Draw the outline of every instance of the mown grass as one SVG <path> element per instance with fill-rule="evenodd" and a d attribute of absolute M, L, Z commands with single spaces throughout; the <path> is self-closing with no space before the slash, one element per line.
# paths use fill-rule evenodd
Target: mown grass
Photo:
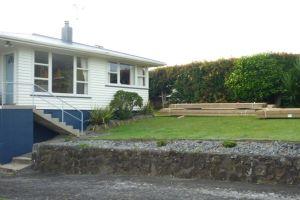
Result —
<path fill-rule="evenodd" d="M 158 139 L 156 140 L 164 139 L 168 140 L 177 139 L 208 139 L 231 140 L 272 140 L 295 141 L 300 141 L 300 119 L 258 119 L 254 117 L 185 117 L 179 119 L 175 117 L 154 117 L 156 118 L 147 119 L 120 126 L 112 129 L 106 130 L 110 135 L 100 136 L 95 139 Z"/>

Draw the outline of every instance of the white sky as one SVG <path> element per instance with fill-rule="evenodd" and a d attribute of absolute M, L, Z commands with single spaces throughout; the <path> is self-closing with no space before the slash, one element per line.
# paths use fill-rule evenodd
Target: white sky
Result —
<path fill-rule="evenodd" d="M 294 0 L 173 0 L 81 0 L 0 0 L 0 31 L 27 33 L 38 33 L 56 37 L 59 37 L 64 20 L 69 20 L 73 29 L 73 41 L 97 45 L 102 45 L 107 48 L 163 61 L 170 65 L 187 63 L 199 60 L 210 60 L 225 57 L 235 57 L 270 51 L 300 53 L 300 1 Z"/>

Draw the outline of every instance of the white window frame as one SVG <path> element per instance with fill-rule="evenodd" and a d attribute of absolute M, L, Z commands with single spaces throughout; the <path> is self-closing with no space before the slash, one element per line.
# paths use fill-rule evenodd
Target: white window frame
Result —
<path fill-rule="evenodd" d="M 33 80 L 43 80 L 48 81 L 48 91 L 46 92 L 35 92 L 35 94 L 40 95 L 38 94 L 44 95 L 48 92 L 60 96 L 73 96 L 84 97 L 88 97 L 89 91 L 89 75 L 90 77 L 88 63 L 88 58 L 81 56 L 72 55 L 64 53 L 58 52 L 58 54 L 73 56 L 73 93 L 53 93 L 52 90 L 52 67 L 53 69 L 52 62 L 52 54 L 57 52 L 51 52 L 43 50 L 34 50 L 33 63 L 34 63 L 33 68 Z M 34 74 L 35 69 L 35 65 L 40 65 L 49 67 L 48 68 L 48 78 L 43 78 L 35 77 L 35 72 Z M 38 63 L 35 62 L 35 52 L 38 51 L 48 53 L 48 64 Z M 77 83 L 82 83 L 87 84 L 87 94 L 77 94 Z M 77 81 L 77 70 L 85 70 L 87 73 L 87 81 Z M 81 58 L 86 60 L 86 68 L 78 68 L 77 65 L 77 57 Z"/>
<path fill-rule="evenodd" d="M 120 63 L 114 62 L 109 62 L 108 71 L 108 84 L 114 85 L 118 85 L 120 82 Z M 117 76 L 117 83 L 111 83 L 110 80 L 110 75 L 112 74 L 116 74 Z M 111 64 L 116 64 L 117 66 L 117 72 L 115 72 L 111 71 Z"/>
<path fill-rule="evenodd" d="M 147 87 L 147 68 L 143 67 L 137 67 L 137 71 L 136 69 L 137 73 L 137 79 L 136 82 L 137 80 L 137 85 L 143 87 Z M 139 78 L 143 78 L 144 80 L 144 85 L 139 85 Z M 139 69 L 144 70 L 145 74 L 139 75 L 138 72 Z"/>
<path fill-rule="evenodd" d="M 108 85 L 126 87 L 130 87 L 147 88 L 148 86 L 147 80 L 148 76 L 147 77 L 148 72 L 148 68 L 146 67 L 141 67 L 143 69 L 145 69 L 145 75 L 141 76 L 142 77 L 145 79 L 145 85 L 143 86 L 139 85 L 138 82 L 138 78 L 140 77 L 138 74 L 138 68 L 141 68 L 140 67 L 132 65 L 121 62 L 109 62 L 108 64 L 108 68 L 107 83 Z M 120 79 L 121 79 L 120 74 L 120 65 L 122 64 L 130 66 L 130 70 L 134 72 L 133 79 L 134 84 L 128 84 L 130 85 L 125 84 L 121 84 Z M 110 83 L 110 74 L 117 74 L 117 83 Z M 116 64 L 117 66 L 117 72 L 114 72 L 110 71 L 110 67 L 111 63 Z M 130 73 L 130 83 L 132 79 L 132 73 Z"/>
<path fill-rule="evenodd" d="M 50 70 L 50 56 L 49 53 L 50 52 L 37 50 L 35 51 L 34 52 L 34 69 L 33 67 L 34 85 L 36 80 L 48 81 L 48 87 L 47 92 L 50 91 L 51 91 L 50 88 L 50 81 L 49 83 L 50 77 L 50 71 L 51 71 L 52 74 L 52 70 Z M 40 66 L 44 66 L 47 67 L 48 71 L 48 78 L 36 77 L 35 74 L 35 69 L 36 65 Z M 48 62 L 47 64 L 43 63 L 39 63 L 35 62 L 35 52 L 40 52 L 48 53 Z M 51 60 L 51 64 L 52 66 L 52 62 Z M 52 75 L 51 73 L 51 77 L 52 79 Z M 39 88 L 38 88 L 39 90 L 41 89 Z M 52 57 L 51 58 L 52 60 Z"/>
<path fill-rule="evenodd" d="M 87 95 L 89 92 L 89 87 L 88 89 L 89 83 L 88 84 L 89 78 L 89 74 L 88 63 L 88 59 L 87 59 L 83 57 L 78 56 L 74 56 L 74 66 L 77 66 L 75 67 L 74 68 L 74 77 L 75 81 L 73 82 L 75 82 L 74 87 L 75 93 L 78 95 Z M 86 85 L 87 91 L 87 93 L 83 94 L 78 94 L 77 91 L 77 83 L 81 83 L 85 85 L 84 86 Z M 86 72 L 87 76 L 87 77 L 86 81 L 79 81 L 77 78 L 77 74 L 78 70 L 85 72 Z M 78 58 L 86 60 L 85 61 L 85 65 L 86 65 L 85 69 L 84 67 L 80 67 L 79 69 L 78 64 L 77 62 Z"/>

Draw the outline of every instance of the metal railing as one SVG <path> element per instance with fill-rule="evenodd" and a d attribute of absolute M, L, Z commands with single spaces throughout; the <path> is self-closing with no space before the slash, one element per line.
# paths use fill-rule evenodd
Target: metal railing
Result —
<path fill-rule="evenodd" d="M 84 124 L 83 116 L 83 112 L 67 102 L 61 98 L 46 90 L 40 86 L 32 83 L 14 82 L 0 82 L 1 88 L 0 94 L 1 98 L 1 102 L 2 108 L 7 102 L 7 98 L 12 101 L 14 101 L 14 97 L 16 97 L 18 92 L 14 92 L 15 88 L 14 86 L 17 85 L 26 85 L 32 87 L 29 95 L 31 96 L 32 100 L 32 106 L 35 106 L 35 98 L 38 98 L 47 103 L 57 108 L 61 111 L 61 116 L 62 122 L 65 122 L 65 114 L 79 121 L 80 121 L 81 126 L 80 128 L 80 132 L 83 133 L 83 122 Z M 67 107 L 67 106 L 75 110 L 80 113 L 80 118 L 75 116 L 64 109 Z M 60 106 L 46 99 L 50 97 L 54 98 L 60 102 Z M 12 92 L 7 91 L 10 85 L 11 89 L 12 87 Z M 44 93 L 43 94 L 41 96 L 39 92 L 40 92 Z M 38 90 L 40 91 L 38 92 L 36 91 Z"/>

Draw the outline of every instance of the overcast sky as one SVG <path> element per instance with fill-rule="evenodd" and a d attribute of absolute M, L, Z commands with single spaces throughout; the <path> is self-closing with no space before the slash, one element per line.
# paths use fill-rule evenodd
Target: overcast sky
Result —
<path fill-rule="evenodd" d="M 300 1 L 294 0 L 162 0 L 97 0 L 93 1 L 85 0 L 28 0 L 24 1 L 10 0 L 1 0 L 0 25 L 0 31 L 27 33 L 38 33 L 56 37 L 59 37 L 64 20 L 69 20 L 74 30 L 73 35 L 75 41 L 95 45 L 101 45 L 107 48 L 163 61 L 170 65 L 187 63 L 200 60 L 211 60 L 223 57 L 235 57 L 270 51 L 300 53 Z"/>

